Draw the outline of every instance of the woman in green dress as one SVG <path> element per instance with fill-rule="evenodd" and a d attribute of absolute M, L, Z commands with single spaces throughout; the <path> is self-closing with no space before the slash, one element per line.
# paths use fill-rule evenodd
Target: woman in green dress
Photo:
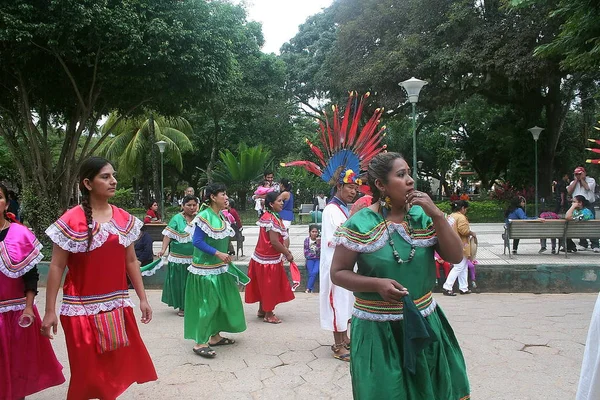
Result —
<path fill-rule="evenodd" d="M 163 236 L 162 248 L 157 257 L 163 257 L 169 248 L 168 263 L 168 270 L 163 289 L 162 298 L 162 302 L 178 310 L 178 315 L 184 317 L 185 301 L 185 290 L 187 278 L 189 273 L 187 269 L 192 262 L 193 246 L 192 241 L 192 237 L 186 230 L 198 212 L 198 199 L 192 195 L 186 195 L 182 201 L 182 207 L 183 211 L 172 217 L 168 225 L 162 232 Z"/>
<path fill-rule="evenodd" d="M 373 205 L 359 211 L 336 231 L 334 241 L 337 245 L 332 262 L 331 277 L 333 283 L 353 291 L 356 298 L 351 327 L 351 369 L 354 399 L 435 400 L 465 400 L 471 397 L 464 359 L 456 338 L 444 314 L 433 298 L 431 292 L 435 282 L 434 250 L 451 263 L 461 262 L 462 246 L 459 238 L 440 211 L 426 194 L 414 189 L 414 183 L 407 163 L 399 153 L 381 153 L 371 161 L 368 168 L 368 178 L 373 196 Z M 358 266 L 357 272 L 352 271 L 356 262 Z"/>
<path fill-rule="evenodd" d="M 214 358 L 216 353 L 211 346 L 232 345 L 235 340 L 220 336 L 221 331 L 234 333 L 243 332 L 246 328 L 244 312 L 237 284 L 248 278 L 240 273 L 231 262 L 231 256 L 227 254 L 230 237 L 234 236 L 234 231 L 220 211 L 226 208 L 227 198 L 225 186 L 221 184 L 209 184 L 205 190 L 205 200 L 189 231 L 193 239 L 193 261 L 189 268 L 185 297 L 184 338 L 195 340 L 194 353 L 207 358 Z"/>

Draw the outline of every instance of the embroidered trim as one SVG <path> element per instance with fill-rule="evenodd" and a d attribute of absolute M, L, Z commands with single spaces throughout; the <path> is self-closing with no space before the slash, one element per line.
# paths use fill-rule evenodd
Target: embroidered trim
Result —
<path fill-rule="evenodd" d="M 251 255 L 251 259 L 261 264 L 277 264 L 284 261 L 284 258 L 282 254 L 281 254 L 274 256 L 270 256 L 262 255 L 258 253 L 254 252 L 252 256 Z"/>
<path fill-rule="evenodd" d="M 387 245 L 389 239 L 389 235 L 385 227 L 384 221 L 382 221 L 371 230 L 363 234 L 342 226 L 337 229 L 332 240 L 327 244 L 342 245 L 352 251 L 360 253 L 371 253 L 376 251 Z M 422 229 L 414 229 L 415 241 L 412 240 L 406 229 L 406 223 L 389 223 L 390 234 L 395 231 L 410 245 L 414 242 L 415 247 L 430 247 L 435 245 L 438 240 L 434 230 L 432 226 Z"/>
<path fill-rule="evenodd" d="M 189 256 L 170 253 L 167 258 L 167 262 L 171 263 L 180 264 L 191 264 L 193 259 L 192 255 Z"/>
<path fill-rule="evenodd" d="M 228 266 L 229 265 L 225 264 L 219 267 L 213 268 L 204 268 L 196 267 L 192 265 L 190 265 L 187 269 L 189 272 L 195 275 L 205 276 L 210 275 L 219 275 L 228 272 Z"/>
<path fill-rule="evenodd" d="M 24 310 L 26 306 L 26 299 L 27 298 L 23 297 L 21 298 L 4 300 L 0 301 L 0 313 L 3 313 L 11 311 L 17 311 Z"/>
<path fill-rule="evenodd" d="M 281 228 L 275 225 L 272 221 L 266 222 L 261 222 L 260 220 L 256 222 L 257 223 L 255 224 L 261 228 L 265 228 L 267 232 L 271 230 L 279 234 L 283 237 L 284 240 L 288 238 L 288 233 L 286 229 L 285 228 Z"/>
<path fill-rule="evenodd" d="M 390 303 L 383 301 L 373 301 L 356 298 L 353 310 L 353 315 L 360 319 L 380 322 L 387 321 L 394 321 L 403 320 L 403 303 Z M 436 301 L 432 298 L 432 293 L 430 292 L 415 301 L 415 304 L 424 318 L 429 315 L 436 309 L 437 305 Z"/>
<path fill-rule="evenodd" d="M 121 307 L 134 307 L 134 304 L 129 297 L 128 290 L 121 290 L 105 294 L 84 296 L 68 295 L 64 295 L 59 315 L 74 316 L 93 315 L 102 312 L 109 311 Z"/>
<path fill-rule="evenodd" d="M 188 243 L 192 241 L 192 237 L 187 231 L 183 233 L 179 232 L 168 226 L 162 231 L 162 235 L 168 237 L 173 240 L 175 240 L 180 243 Z"/>
<path fill-rule="evenodd" d="M 223 224 L 223 228 L 213 228 L 210 224 L 208 220 L 204 219 L 201 215 L 197 215 L 191 223 L 185 230 L 190 236 L 193 239 L 194 234 L 196 227 L 200 228 L 206 235 L 214 239 L 222 239 L 235 236 L 235 232 L 231 227 L 228 221 L 224 220 L 221 216 L 218 216 L 221 220 Z"/>
<path fill-rule="evenodd" d="M 108 238 L 109 234 L 117 235 L 119 242 L 123 247 L 127 247 L 140 237 L 140 230 L 144 223 L 137 218 L 130 215 L 128 220 L 123 228 L 118 225 L 114 219 L 104 223 L 98 223 L 94 221 L 92 231 L 92 239 L 89 252 L 103 245 Z M 53 242 L 63 249 L 71 253 L 76 253 L 87 252 L 87 243 L 88 235 L 87 231 L 83 232 L 76 232 L 64 221 L 60 219 L 47 228 L 45 232 Z"/>
<path fill-rule="evenodd" d="M 164 266 L 165 260 L 164 256 L 153 268 L 145 271 L 142 271 L 141 274 L 143 276 L 151 276 L 153 275 Z"/>
<path fill-rule="evenodd" d="M 43 254 L 41 254 L 41 250 L 43 247 L 39 241 L 35 239 L 33 250 L 22 260 L 18 262 L 13 262 L 11 259 L 3 242 L 0 245 L 0 272 L 10 278 L 17 278 L 22 276 L 36 266 L 43 258 Z"/>

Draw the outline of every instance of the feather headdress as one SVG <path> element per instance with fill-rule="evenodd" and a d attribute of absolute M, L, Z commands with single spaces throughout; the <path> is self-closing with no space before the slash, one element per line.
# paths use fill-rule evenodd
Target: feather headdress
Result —
<path fill-rule="evenodd" d="M 586 163 L 595 164 L 600 164 L 600 159 L 588 159 L 587 158 Z M 587 148 L 585 149 L 596 153 L 600 153 L 600 149 L 596 148 Z M 600 145 L 600 140 L 594 139 L 589 139 L 587 140 L 598 145 Z M 594 127 L 595 129 L 600 131 L 600 128 L 598 127 Z M 600 121 L 598 121 L 599 122 L 600 124 Z"/>
<path fill-rule="evenodd" d="M 323 112 L 325 123 L 319 120 L 320 128 L 320 139 L 323 150 L 306 139 L 306 142 L 318 160 L 318 164 L 311 161 L 300 160 L 280 164 L 285 167 L 299 166 L 320 177 L 331 185 L 339 183 L 351 183 L 362 184 L 359 175 L 367 170 L 368 164 L 374 156 L 386 149 L 387 145 L 380 145 L 385 134 L 385 126 L 377 129 L 380 122 L 380 118 L 383 113 L 383 108 L 378 108 L 359 132 L 359 126 L 365 101 L 371 95 L 367 93 L 359 99 L 355 92 L 350 92 L 344 112 L 342 116 L 337 105 L 333 105 L 333 116 L 331 124 L 327 112 Z"/>

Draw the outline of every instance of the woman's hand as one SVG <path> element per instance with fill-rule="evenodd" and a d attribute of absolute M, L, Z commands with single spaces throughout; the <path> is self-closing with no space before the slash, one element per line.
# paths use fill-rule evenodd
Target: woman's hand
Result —
<path fill-rule="evenodd" d="M 29 306 L 25 306 L 27 307 L 23 310 L 23 314 L 28 316 L 34 319 L 35 319 L 35 313 L 34 315 L 33 307 Z"/>
<path fill-rule="evenodd" d="M 157 257 L 161 258 L 162 257 L 165 255 L 166 251 L 167 250 L 164 250 L 160 249 L 162 250 L 157 253 Z"/>
<path fill-rule="evenodd" d="M 392 279 L 383 278 L 379 278 L 376 286 L 377 292 L 382 297 L 384 301 L 395 303 L 400 302 L 403 297 L 409 294 L 408 290 L 402 285 L 398 282 Z"/>
<path fill-rule="evenodd" d="M 217 251 L 215 255 L 223 262 L 226 263 L 230 263 L 231 261 L 231 256 L 225 253 L 218 251 Z"/>
<path fill-rule="evenodd" d="M 57 316 L 55 312 L 46 312 L 43 319 L 41 331 L 42 335 L 50 339 L 54 339 L 52 333 L 55 335 L 57 334 L 57 330 L 58 320 Z M 51 329 L 53 330 L 51 334 Z"/>
<path fill-rule="evenodd" d="M 432 218 L 437 215 L 443 215 L 440 209 L 435 205 L 431 199 L 426 193 L 415 190 L 413 190 L 406 195 L 406 202 L 411 205 L 417 205 L 421 206 L 426 214 Z"/>
<path fill-rule="evenodd" d="M 142 313 L 141 322 L 145 324 L 149 323 L 152 319 L 152 310 L 147 300 L 144 300 L 140 301 L 140 309 Z"/>
<path fill-rule="evenodd" d="M 294 260 L 293 254 L 290 252 L 288 252 L 285 256 L 288 262 L 293 262 Z"/>

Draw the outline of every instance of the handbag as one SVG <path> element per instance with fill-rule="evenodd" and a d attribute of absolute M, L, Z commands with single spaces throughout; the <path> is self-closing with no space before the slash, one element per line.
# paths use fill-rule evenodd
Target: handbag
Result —
<path fill-rule="evenodd" d="M 130 344 L 126 330 L 123 306 L 110 311 L 88 316 L 91 320 L 91 326 L 95 331 L 97 352 L 101 354 L 121 348 L 129 346 Z"/>

